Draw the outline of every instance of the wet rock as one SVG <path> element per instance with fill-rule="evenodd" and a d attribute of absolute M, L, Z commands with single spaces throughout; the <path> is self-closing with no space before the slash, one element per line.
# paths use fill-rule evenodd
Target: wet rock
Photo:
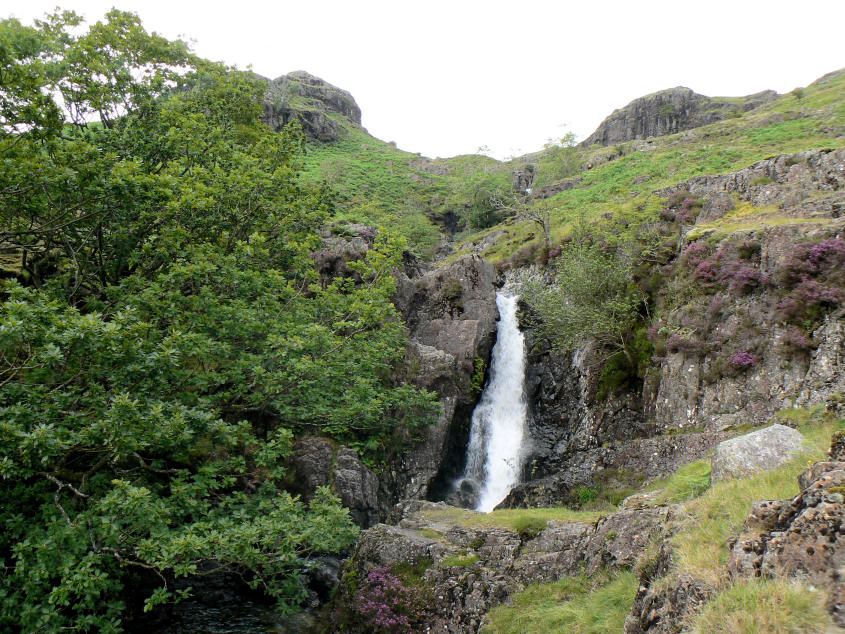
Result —
<path fill-rule="evenodd" d="M 769 471 L 792 459 L 802 451 L 803 436 L 797 430 L 778 424 L 722 442 L 717 447 L 712 460 L 711 480 L 715 482 L 726 479 L 751 476 L 762 471 Z"/>
<path fill-rule="evenodd" d="M 498 311 L 495 300 L 497 275 L 493 265 L 479 257 L 468 254 L 438 269 L 408 275 L 406 271 L 397 274 L 398 286 L 394 301 L 407 324 L 410 340 L 406 365 L 407 380 L 420 387 L 435 391 L 441 399 L 442 409 L 438 422 L 425 430 L 425 439 L 404 455 L 396 466 L 385 478 L 389 483 L 393 500 L 427 497 L 443 498 L 450 493 L 453 480 L 461 473 L 469 430 L 470 416 L 479 394 L 471 385 L 478 358 L 487 367 L 495 338 Z"/>

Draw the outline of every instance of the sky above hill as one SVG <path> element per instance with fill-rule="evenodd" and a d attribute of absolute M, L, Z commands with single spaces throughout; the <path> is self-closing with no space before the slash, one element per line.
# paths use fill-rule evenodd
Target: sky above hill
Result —
<path fill-rule="evenodd" d="M 482 146 L 497 159 L 539 150 L 547 140 L 559 138 L 569 129 L 584 139 L 611 111 L 642 95 L 681 84 L 706 95 L 737 96 L 772 88 L 782 93 L 806 85 L 826 73 L 845 66 L 841 30 L 845 20 L 845 3 L 840 0 L 802 1 L 710 0 L 706 2 L 618 1 L 569 2 L 540 0 L 525 4 L 493 0 L 361 1 L 300 0 L 296 2 L 161 0 L 0 0 L 0 17 L 14 16 L 27 23 L 58 6 L 75 10 L 94 22 L 113 6 L 138 13 L 146 27 L 168 37 L 192 40 L 196 53 L 271 77 L 303 69 L 351 92 L 363 111 L 363 124 L 373 136 L 397 143 L 400 148 L 434 157 L 476 152 Z"/>

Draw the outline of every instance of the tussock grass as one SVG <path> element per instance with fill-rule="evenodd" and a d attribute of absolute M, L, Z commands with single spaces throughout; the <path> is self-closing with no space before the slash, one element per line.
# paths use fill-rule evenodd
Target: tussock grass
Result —
<path fill-rule="evenodd" d="M 833 631 L 830 616 L 825 608 L 825 595 L 801 583 L 782 580 L 775 581 L 755 579 L 750 581 L 733 585 L 725 589 L 705 605 L 692 624 L 692 631 L 698 634 L 726 633 L 735 634 L 807 634 Z"/>
<path fill-rule="evenodd" d="M 690 463 L 679 468 L 677 472 L 669 477 L 654 482 L 649 488 L 653 490 L 662 489 L 655 501 L 656 504 L 668 503 L 678 503 L 693 499 L 704 493 L 710 487 L 711 462 L 708 458 Z"/>
<path fill-rule="evenodd" d="M 552 583 L 531 585 L 525 590 L 514 595 L 509 604 L 496 607 L 488 613 L 488 622 L 483 631 L 498 634 L 546 634 L 552 632 L 604 633 L 623 631 L 625 618 L 629 611 L 637 591 L 638 583 L 634 574 L 626 571 L 613 577 L 605 571 L 589 577 L 584 575 L 565 578 Z"/>
<path fill-rule="evenodd" d="M 800 430 L 806 439 L 806 452 L 801 456 L 774 470 L 748 478 L 717 482 L 701 496 L 686 503 L 685 508 L 690 517 L 673 539 L 677 564 L 680 570 L 691 573 L 713 584 L 718 584 L 721 573 L 728 560 L 728 541 L 739 533 L 753 503 L 760 500 L 787 499 L 799 494 L 797 477 L 811 462 L 824 458 L 824 452 L 829 446 L 833 425 L 828 423 L 803 426 Z"/>

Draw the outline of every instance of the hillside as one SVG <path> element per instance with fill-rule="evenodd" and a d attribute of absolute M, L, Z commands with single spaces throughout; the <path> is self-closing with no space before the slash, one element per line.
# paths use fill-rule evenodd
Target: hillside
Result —
<path fill-rule="evenodd" d="M 147 32 L 136 15 L 115 10 L 93 26 L 66 12 L 29 27 L 14 19 L 0 21 L 0 438 L 0 630 L 12 632 L 419 632 L 833 632 L 845 629 L 845 247 L 845 71 L 836 71 L 793 93 L 710 98 L 681 87 L 647 95 L 612 113 L 582 145 L 571 134 L 533 154 L 502 161 L 479 155 L 427 159 L 369 135 L 353 94 L 301 70 L 270 80 L 196 57 L 185 43 Z"/>

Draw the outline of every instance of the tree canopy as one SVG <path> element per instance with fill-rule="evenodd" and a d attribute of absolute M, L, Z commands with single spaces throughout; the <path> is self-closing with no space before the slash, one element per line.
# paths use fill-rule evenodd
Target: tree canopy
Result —
<path fill-rule="evenodd" d="M 0 22 L 0 260 L 5 281 L 0 292 L 0 496 L 0 629 L 31 631 L 119 631 L 130 598 L 124 588 L 141 580 L 154 590 L 144 598 L 147 609 L 183 596 L 173 590 L 174 577 L 230 570 L 292 610 L 304 593 L 299 578 L 312 553 L 339 551 L 353 543 L 357 530 L 335 496 L 323 489 L 308 505 L 284 492 L 284 463 L 294 435 L 312 432 L 330 435 L 357 448 L 371 464 L 388 457 L 432 417 L 434 397 L 395 381 L 395 369 L 405 349 L 405 330 L 391 300 L 404 243 L 382 230 L 366 257 L 349 264 L 350 273 L 320 285 L 311 255 L 321 244 L 320 226 L 333 212 L 331 197 L 318 186 L 304 186 L 298 177 L 304 144 L 297 128 L 273 132 L 260 120 L 264 82 L 253 75 L 196 58 L 185 44 L 148 33 L 133 14 L 115 11 L 86 30 L 74 13 L 55 14 L 31 27 L 10 19 Z"/>

